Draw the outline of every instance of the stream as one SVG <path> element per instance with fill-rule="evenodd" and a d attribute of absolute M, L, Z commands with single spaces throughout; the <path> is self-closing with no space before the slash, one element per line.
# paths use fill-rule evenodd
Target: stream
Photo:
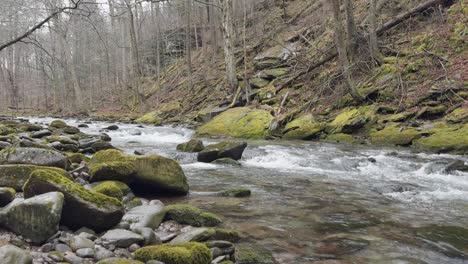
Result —
<path fill-rule="evenodd" d="M 247 243 L 254 243 L 272 253 L 279 263 L 314 263 L 337 257 L 341 262 L 323 262 L 331 263 L 468 263 L 466 256 L 468 242 L 465 237 L 454 237 L 458 241 L 466 241 L 464 253 L 443 241 L 453 238 L 443 232 L 438 233 L 440 241 L 429 239 L 421 233 L 431 226 L 455 227 L 468 231 L 468 173 L 457 171 L 445 171 L 446 166 L 455 160 L 468 161 L 468 157 L 464 156 L 415 153 L 408 149 L 355 146 L 298 141 L 273 141 L 249 140 L 239 167 L 200 163 L 196 162 L 196 154 L 178 152 L 175 145 L 188 141 L 195 132 L 187 128 L 166 126 L 158 127 L 117 123 L 119 130 L 107 132 L 112 139 L 112 145 L 130 154 L 137 150 L 147 154 L 156 154 L 176 159 L 181 163 L 189 182 L 191 190 L 189 196 L 174 198 L 161 198 L 166 203 L 188 203 L 221 215 L 225 226 L 241 231 L 245 235 Z M 214 197 L 212 192 L 240 187 L 252 189 L 252 196 L 247 198 Z M 111 123 L 92 121 L 87 128 L 80 129 L 86 133 L 97 133 Z M 30 122 L 49 123 L 52 118 L 30 118 Z M 76 126 L 83 121 L 68 119 L 67 124 Z M 204 139 L 205 145 L 217 142 L 211 139 Z M 141 135 L 132 135 L 135 130 L 141 131 Z"/>

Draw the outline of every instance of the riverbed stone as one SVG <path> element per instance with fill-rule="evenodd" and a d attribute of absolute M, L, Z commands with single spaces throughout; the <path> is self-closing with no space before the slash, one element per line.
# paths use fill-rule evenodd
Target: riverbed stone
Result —
<path fill-rule="evenodd" d="M 315 245 L 315 252 L 319 254 L 328 256 L 332 255 L 337 257 L 354 253 L 365 249 L 369 246 L 370 242 L 364 239 L 343 234 L 336 235 L 330 236 L 322 240 Z"/>
<path fill-rule="evenodd" d="M 230 158 L 234 160 L 240 160 L 244 151 L 247 146 L 247 142 L 234 142 L 226 141 L 215 144 L 209 145 L 202 151 L 198 153 L 197 160 L 200 162 L 211 162 L 223 158 Z"/>
<path fill-rule="evenodd" d="M 187 194 L 189 187 L 184 172 L 177 161 L 156 155 L 144 156 L 132 156 L 126 155 L 117 150 L 107 150 L 98 152 L 94 155 L 90 162 L 90 171 L 93 180 L 97 175 L 101 175 L 100 180 L 106 175 L 107 180 L 120 180 L 118 179 L 109 179 L 110 173 L 106 173 L 100 168 L 103 166 L 110 166 L 114 172 L 117 165 L 116 162 L 130 164 L 134 167 L 134 172 L 130 169 L 127 170 L 134 173 L 123 177 L 124 172 L 119 173 L 121 181 L 132 184 L 135 189 L 145 191 L 151 190 L 151 192 L 159 191 L 164 193 L 177 194 Z"/>
<path fill-rule="evenodd" d="M 64 197 L 62 193 L 52 192 L 33 197 L 28 199 L 17 199 L 4 208 L 0 210 L 0 225 L 5 227 L 22 236 L 29 239 L 34 243 L 40 243 L 45 241 L 56 233 L 58 230 L 62 209 L 64 201 Z"/>
<path fill-rule="evenodd" d="M 144 238 L 144 240 L 142 244 L 143 246 L 156 245 L 162 244 L 162 243 L 161 239 L 157 236 L 153 230 L 153 229 L 147 227 L 143 227 L 141 228 L 136 228 L 132 230 L 134 232 L 140 235 Z"/>
<path fill-rule="evenodd" d="M 22 191 L 23 186 L 28 179 L 30 175 L 33 171 L 40 170 L 48 170 L 56 172 L 60 174 L 65 177 L 69 177 L 68 173 L 64 170 L 59 168 L 42 166 L 31 165 L 23 164 L 14 164 L 10 165 L 0 165 L 0 187 L 10 187 L 18 191 Z"/>
<path fill-rule="evenodd" d="M 16 193 L 16 192 L 13 188 L 5 187 L 0 187 L 0 207 L 2 207 L 8 204 L 14 200 Z"/>
<path fill-rule="evenodd" d="M 212 256 L 210 250 L 203 244 L 195 242 L 191 242 L 175 246 L 171 245 L 162 245 L 150 246 L 144 247 L 138 250 L 134 253 L 135 259 L 140 261 L 147 262 L 153 260 L 161 261 L 166 264 L 211 264 Z"/>
<path fill-rule="evenodd" d="M 95 253 L 94 249 L 90 248 L 81 248 L 76 251 L 76 255 L 79 257 L 84 258 L 93 258 L 95 254 Z"/>
<path fill-rule="evenodd" d="M 0 248 L 0 255 L 1 263 L 6 264 L 31 264 L 33 263 L 33 259 L 31 255 L 28 252 L 13 245 L 6 245 L 1 247 Z"/>
<path fill-rule="evenodd" d="M 116 246 L 117 247 L 127 247 L 135 243 L 141 243 L 145 240 L 144 239 L 141 235 L 135 233 L 124 229 L 115 229 L 107 231 L 102 237 L 101 237 L 103 241 L 106 241 Z"/>
<path fill-rule="evenodd" d="M 124 207 L 122 203 L 116 199 L 102 194 L 87 190 L 80 185 L 70 180 L 55 172 L 44 170 L 36 170 L 31 175 L 29 179 L 24 186 L 24 197 L 31 197 L 36 195 L 53 191 L 58 191 L 63 193 L 65 197 L 65 204 L 63 209 L 61 222 L 65 225 L 71 228 L 77 229 L 81 227 L 87 227 L 99 232 L 110 228 L 120 222 L 124 212 Z"/>
<path fill-rule="evenodd" d="M 60 129 L 64 128 L 68 126 L 64 121 L 60 120 L 53 120 L 49 125 L 49 127 L 51 127 L 55 129 Z"/>
<path fill-rule="evenodd" d="M 210 227 L 216 226 L 222 222 L 220 218 L 216 215 L 202 210 L 196 207 L 190 205 L 180 204 L 176 204 L 172 205 L 168 205 L 165 209 L 166 211 L 166 215 L 164 220 L 172 220 L 176 222 L 181 224 L 185 224 L 197 227 L 205 226 Z"/>
<path fill-rule="evenodd" d="M 237 108 L 232 108 L 215 117 L 209 122 L 203 125 L 197 129 L 197 134 L 201 136 L 224 137 L 228 136 L 236 138 L 250 138 L 261 139 L 265 138 L 270 134 L 269 131 L 270 124 L 273 122 L 274 118 L 268 111 L 255 109 L 251 109 L 247 107 L 239 107 Z"/>
<path fill-rule="evenodd" d="M 107 258 L 109 259 L 104 259 L 96 263 L 97 264 L 144 264 L 143 262 L 136 260 L 127 259 L 123 258 Z M 168 264 L 170 263 L 165 263 Z"/>
<path fill-rule="evenodd" d="M 200 242 L 205 241 L 209 239 L 215 234 L 215 230 L 210 228 L 206 228 L 200 227 L 201 228 L 191 227 L 186 227 L 188 228 L 184 228 L 183 232 L 168 243 L 171 245 L 177 245 L 189 242 Z"/>
<path fill-rule="evenodd" d="M 459 258 L 463 258 L 468 259 L 468 229 L 463 227 L 455 226 L 433 225 L 422 227 L 416 229 L 416 236 L 422 239 L 430 247 L 450 257 Z"/>
<path fill-rule="evenodd" d="M 271 254 L 265 250 L 257 246 L 249 244 L 241 244 L 236 246 L 235 254 L 236 264 L 249 264 L 253 263 L 260 264 L 273 264 L 277 263 Z"/>
<path fill-rule="evenodd" d="M 158 227 L 166 215 L 166 211 L 164 210 L 164 206 L 159 204 L 153 205 L 144 205 L 135 207 L 129 210 L 123 217 L 121 222 L 126 222 L 130 224 L 131 229 L 148 227 L 154 229 L 158 228 Z"/>
<path fill-rule="evenodd" d="M 205 147 L 202 141 L 200 140 L 195 139 L 191 139 L 191 140 L 185 143 L 178 144 L 176 148 L 178 150 L 184 152 L 199 152 L 203 150 L 204 150 Z"/>
<path fill-rule="evenodd" d="M 12 148 L 8 149 L 5 149 L 0 152 L 0 164 L 27 164 L 43 166 L 57 167 L 65 169 L 68 167 L 68 164 L 66 156 L 59 152 L 54 150 L 38 148 Z"/>
<path fill-rule="evenodd" d="M 95 244 L 93 241 L 87 238 L 80 236 L 74 236 L 70 239 L 69 244 L 69 245 L 73 251 L 76 251 L 80 249 L 87 248 L 94 248 Z"/>
<path fill-rule="evenodd" d="M 52 135 L 52 132 L 49 130 L 45 129 L 43 130 L 42 130 L 31 133 L 31 138 L 41 138 L 46 137 Z"/>
<path fill-rule="evenodd" d="M 325 128 L 324 124 L 317 121 L 312 114 L 306 114 L 308 115 L 303 115 L 299 117 L 288 123 L 285 127 L 283 131 L 283 138 L 288 139 L 295 139 L 308 140 L 312 139 L 317 138 L 324 129 Z"/>

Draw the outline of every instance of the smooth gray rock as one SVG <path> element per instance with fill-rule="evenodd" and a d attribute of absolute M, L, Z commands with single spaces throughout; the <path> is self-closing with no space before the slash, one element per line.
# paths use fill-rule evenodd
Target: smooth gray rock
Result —
<path fill-rule="evenodd" d="M 14 148 L 10 151 L 6 151 L 0 154 L 0 164 L 27 164 L 43 166 L 59 167 L 60 168 L 66 169 L 68 165 L 68 161 L 66 156 L 60 152 L 49 149 L 37 148 Z"/>
<path fill-rule="evenodd" d="M 140 235 L 144 238 L 143 245 L 142 243 L 143 246 L 156 245 L 162 244 L 162 242 L 161 240 L 151 228 L 137 228 L 133 230 L 136 233 Z"/>
<path fill-rule="evenodd" d="M 196 242 L 205 241 L 212 237 L 215 233 L 216 232 L 212 229 L 208 228 L 203 228 L 187 227 L 188 230 L 180 234 L 168 243 L 171 245 L 177 245 L 188 242 Z"/>
<path fill-rule="evenodd" d="M 148 227 L 154 229 L 158 228 L 158 227 L 164 218 L 166 213 L 164 209 L 164 205 L 160 204 L 156 204 L 152 205 L 144 205 L 135 207 L 129 210 L 122 218 L 121 223 L 126 222 L 130 224 L 130 229 L 132 230 L 137 228 Z"/>
<path fill-rule="evenodd" d="M 99 261 L 100 260 L 102 260 L 110 258 L 115 257 L 115 254 L 111 251 L 99 245 L 96 245 L 95 250 L 95 259 Z"/>
<path fill-rule="evenodd" d="M 64 199 L 64 194 L 57 192 L 52 192 L 33 197 L 28 199 L 16 199 L 6 207 L 0 210 L 0 225 L 5 227 L 22 236 L 29 239 L 34 243 L 40 243 L 45 241 L 52 236 L 58 231 Z"/>
<path fill-rule="evenodd" d="M 69 252 L 73 251 L 72 250 L 68 245 L 60 243 L 55 245 L 55 250 L 62 253 Z"/>
<path fill-rule="evenodd" d="M 94 258 L 95 253 L 94 249 L 90 248 L 81 248 L 76 251 L 76 255 L 79 257 L 84 258 Z"/>
<path fill-rule="evenodd" d="M 33 259 L 31 255 L 27 252 L 15 246 L 11 245 L 7 245 L 0 247 L 0 259 L 2 264 L 32 264 Z"/>
<path fill-rule="evenodd" d="M 140 235 L 130 231 L 122 229 L 113 229 L 115 230 L 110 230 L 107 232 L 101 237 L 103 241 L 106 241 L 116 246 L 117 247 L 127 247 L 135 243 L 140 243 L 144 241 L 144 238 Z"/>
<path fill-rule="evenodd" d="M 78 249 L 87 248 L 94 248 L 95 243 L 89 239 L 83 237 L 77 236 L 73 236 L 70 240 L 69 245 L 73 251 L 77 251 Z"/>
<path fill-rule="evenodd" d="M 36 132 L 35 132 L 31 134 L 31 137 L 34 138 L 41 138 L 52 135 L 51 131 L 47 130 L 41 130 Z"/>
<path fill-rule="evenodd" d="M 64 260 L 72 264 L 82 264 L 83 262 L 83 258 L 79 257 L 75 254 L 71 252 L 66 252 L 64 255 Z"/>

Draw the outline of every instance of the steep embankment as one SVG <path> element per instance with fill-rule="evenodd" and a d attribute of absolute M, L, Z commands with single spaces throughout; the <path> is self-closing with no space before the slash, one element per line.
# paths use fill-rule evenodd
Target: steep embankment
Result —
<path fill-rule="evenodd" d="M 331 19 L 325 15 L 326 10 L 321 1 L 295 0 L 287 2 L 287 18 L 280 7 L 272 7 L 268 10 L 258 7 L 255 27 L 262 31 L 247 29 L 247 72 L 244 72 L 243 47 L 239 44 L 237 54 L 237 63 L 240 86 L 245 87 L 244 76 L 248 76 L 248 81 L 251 91 L 248 105 L 243 94 L 236 103 L 237 108 L 227 109 L 232 100 L 225 83 L 222 51 L 213 54 L 204 49 L 197 51 L 193 57 L 193 86 L 189 88 L 183 61 L 176 63 L 166 69 L 158 86 L 157 78 L 148 78 L 143 83 L 148 105 L 153 106 L 154 110 L 135 121 L 156 124 L 178 122 L 202 125 L 197 131 L 204 136 L 223 136 L 257 138 L 320 139 L 338 142 L 363 143 L 409 146 L 441 152 L 467 153 L 468 149 L 468 117 L 467 60 L 468 9 L 462 1 L 454 1 L 451 6 L 437 6 L 418 12 L 389 29 L 381 27 L 379 39 L 379 47 L 382 54 L 381 63 L 375 67 L 365 55 L 360 57 L 353 75 L 353 82 L 366 100 L 358 104 L 346 93 L 336 59 L 330 59 L 334 53 Z M 378 7 L 378 24 L 383 25 L 415 7 L 427 2 L 423 0 L 405 1 L 382 1 Z M 366 35 L 367 1 L 356 1 L 355 15 L 362 35 Z M 367 41 L 363 37 L 360 49 L 362 55 L 367 53 Z"/>

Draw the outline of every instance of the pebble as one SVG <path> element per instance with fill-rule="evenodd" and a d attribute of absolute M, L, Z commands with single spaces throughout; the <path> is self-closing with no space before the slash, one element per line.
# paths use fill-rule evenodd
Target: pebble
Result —
<path fill-rule="evenodd" d="M 76 252 L 77 256 L 84 258 L 93 258 L 95 254 L 95 251 L 91 248 L 81 248 L 83 249 L 78 249 Z"/>
<path fill-rule="evenodd" d="M 55 250 L 62 253 L 67 252 L 71 252 L 72 250 L 68 245 L 64 244 L 56 244 L 55 246 Z"/>

